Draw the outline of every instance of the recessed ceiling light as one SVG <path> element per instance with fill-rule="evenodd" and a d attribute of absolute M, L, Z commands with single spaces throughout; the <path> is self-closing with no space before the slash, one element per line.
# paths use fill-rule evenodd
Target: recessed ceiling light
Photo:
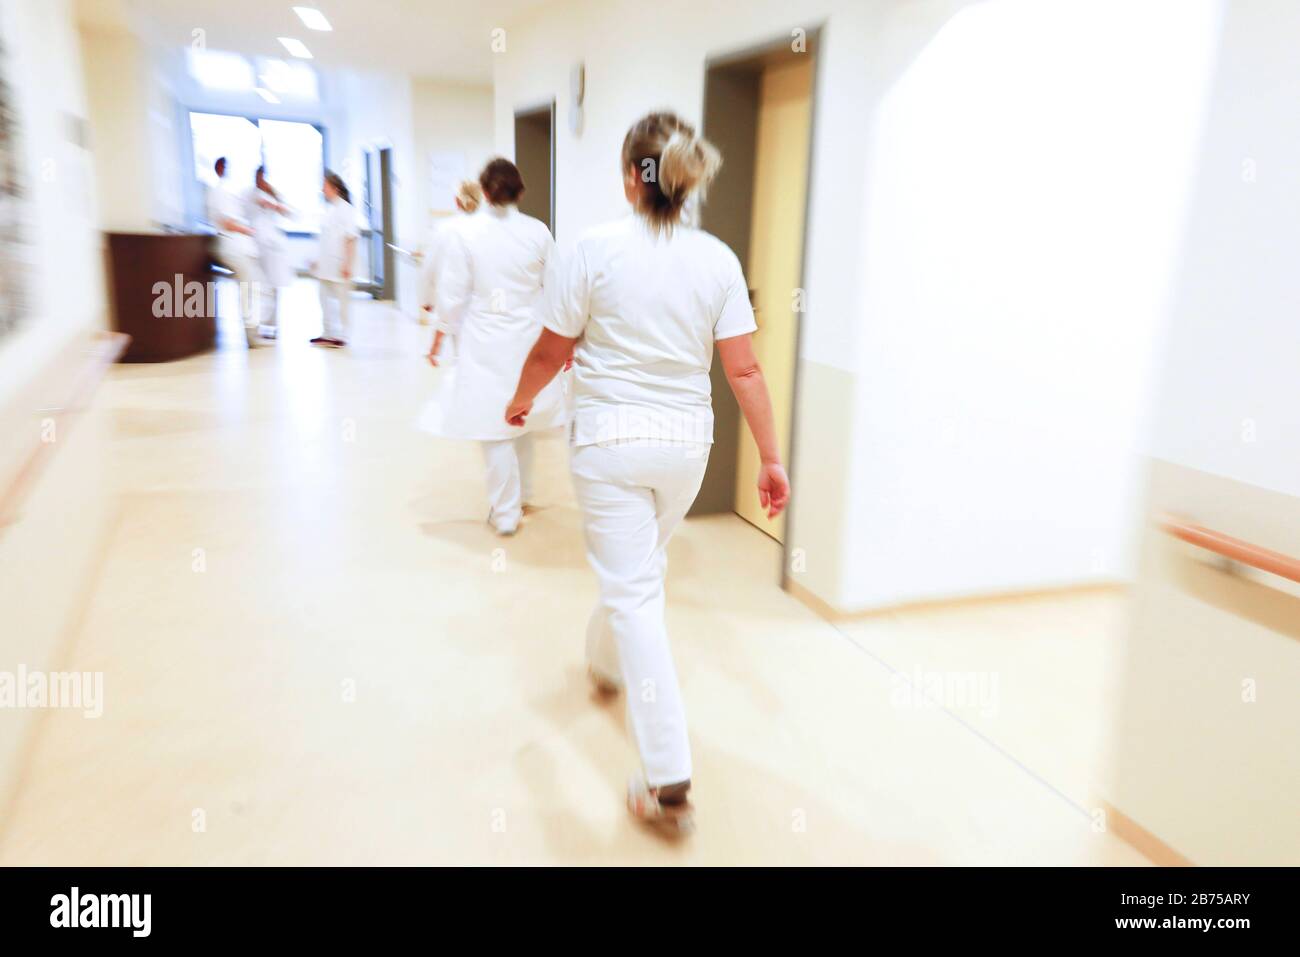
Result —
<path fill-rule="evenodd" d="M 280 98 L 266 88 L 260 86 L 256 88 L 256 92 L 268 103 L 277 104 L 281 103 Z"/>
<path fill-rule="evenodd" d="M 290 54 L 298 58 L 309 59 L 313 58 L 311 53 L 303 42 L 293 37 L 279 37 L 278 39 Z"/>
<path fill-rule="evenodd" d="M 309 29 L 320 31 L 332 31 L 332 26 L 322 12 L 316 8 L 303 6 L 294 6 L 294 11 Z"/>

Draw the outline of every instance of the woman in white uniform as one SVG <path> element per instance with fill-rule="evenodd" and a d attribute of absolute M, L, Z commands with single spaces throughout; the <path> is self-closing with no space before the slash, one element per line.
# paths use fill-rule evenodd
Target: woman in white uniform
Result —
<path fill-rule="evenodd" d="M 456 373 L 444 409 L 444 435 L 480 441 L 484 453 L 491 526 L 500 536 L 515 534 L 531 487 L 532 431 L 560 427 L 565 423 L 563 396 L 558 378 L 538 390 L 533 414 L 522 428 L 506 424 L 500 413 L 513 394 L 522 365 L 541 328 L 539 309 L 547 263 L 555 244 L 545 224 L 520 212 L 515 205 L 525 186 L 516 166 L 506 159 L 489 161 L 479 178 L 487 203 L 476 215 L 460 218 L 440 249 L 436 295 L 439 329 L 457 341 Z"/>
<path fill-rule="evenodd" d="M 261 276 L 258 300 L 258 333 L 266 338 L 275 338 L 278 330 L 278 289 L 292 284 L 293 278 L 288 256 L 287 238 L 279 223 L 279 218 L 289 211 L 267 179 L 262 165 L 256 171 L 255 182 L 246 199 L 247 218 L 253 230 Z"/>
<path fill-rule="evenodd" d="M 454 231 L 456 224 L 464 217 L 457 215 L 449 218 L 440 219 L 432 228 L 421 257 L 421 295 L 422 311 L 432 319 L 436 308 L 436 283 L 441 261 L 440 251 L 443 243 Z M 454 202 L 459 214 L 468 215 L 475 213 L 481 204 L 483 196 L 481 187 L 477 181 L 465 180 L 459 185 Z M 439 363 L 439 355 L 446 336 L 445 330 L 438 325 L 435 330 L 428 356 L 430 363 L 436 367 Z"/>
<path fill-rule="evenodd" d="M 322 317 L 322 334 L 310 340 L 313 344 L 341 347 L 345 345 L 348 309 L 352 288 L 352 271 L 359 229 L 354 208 L 350 205 L 348 189 L 341 177 L 332 171 L 326 171 L 322 190 L 326 200 L 326 210 L 321 224 L 319 256 L 314 273 L 319 282 Z"/>
<path fill-rule="evenodd" d="M 257 321 L 253 290 L 261 280 L 253 228 L 247 220 L 247 205 L 226 182 L 227 161 L 224 156 L 215 160 L 214 169 L 219 181 L 209 189 L 207 219 L 218 232 L 216 251 L 219 262 L 232 272 L 237 285 L 241 317 L 249 349 L 263 344 L 257 334 Z"/>
<path fill-rule="evenodd" d="M 526 423 L 533 413 L 533 398 L 573 353 L 576 372 L 571 467 L 584 521 L 588 558 L 599 580 L 600 597 L 586 630 L 589 672 L 600 690 L 613 693 L 627 686 L 629 717 L 645 774 L 629 784 L 628 807 L 637 818 L 682 829 L 691 826 L 689 791 L 692 768 L 685 716 L 664 623 L 664 585 L 667 543 L 694 500 L 704 475 L 713 428 L 709 373 L 715 341 L 728 380 L 759 447 L 762 463 L 756 490 L 771 519 L 783 511 L 789 496 L 766 385 L 750 342 L 756 325 L 738 257 L 721 241 L 682 222 L 686 201 L 704 190 L 719 165 L 718 153 L 687 124 L 672 113 L 652 113 L 635 124 L 625 136 L 621 157 L 625 194 L 633 209 L 631 216 L 583 233 L 548 293 L 544 330 L 529 355 L 504 418 L 513 424 Z"/>

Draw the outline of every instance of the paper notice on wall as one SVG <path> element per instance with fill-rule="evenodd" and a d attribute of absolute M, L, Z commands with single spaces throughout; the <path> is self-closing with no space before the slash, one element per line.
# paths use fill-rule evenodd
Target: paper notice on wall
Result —
<path fill-rule="evenodd" d="M 431 188 L 430 199 L 430 210 L 435 213 L 445 213 L 454 211 L 455 196 L 459 185 L 466 175 L 466 158 L 463 153 L 453 152 L 434 152 L 429 155 L 429 172 Z"/>

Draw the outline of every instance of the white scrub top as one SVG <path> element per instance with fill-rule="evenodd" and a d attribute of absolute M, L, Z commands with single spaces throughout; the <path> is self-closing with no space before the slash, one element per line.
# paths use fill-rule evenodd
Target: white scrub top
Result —
<path fill-rule="evenodd" d="M 670 234 L 655 235 L 643 218 L 634 214 L 584 232 L 548 289 L 544 326 L 559 335 L 576 339 L 572 443 L 579 446 L 622 439 L 712 443 L 713 416 L 709 375 L 714 341 L 754 332 L 757 326 L 739 259 L 723 242 L 701 230 L 678 224 Z"/>
<path fill-rule="evenodd" d="M 223 179 L 214 186 L 209 187 L 207 219 L 217 231 L 220 238 L 219 250 L 241 257 L 251 257 L 256 255 L 256 247 L 251 237 L 241 233 L 230 232 L 222 225 L 229 220 L 248 225 L 247 209 L 243 198 L 227 187 Z"/>
<path fill-rule="evenodd" d="M 245 217 L 254 231 L 254 240 L 263 281 L 277 288 L 290 285 L 294 279 L 289 259 L 287 237 L 279 225 L 280 215 L 277 209 L 263 204 L 278 202 L 255 185 L 246 192 L 244 199 L 246 213 Z"/>
<path fill-rule="evenodd" d="M 462 212 L 436 220 L 431 226 L 423 248 L 423 258 L 420 265 L 420 306 L 436 307 L 436 287 L 442 248 L 448 236 L 455 230 L 457 222 L 466 217 Z"/>
<path fill-rule="evenodd" d="M 457 349 L 454 383 L 446 400 L 443 435 L 488 441 L 516 437 L 527 431 L 559 427 L 566 423 L 562 374 L 554 378 L 537 397 L 523 429 L 509 425 L 504 418 L 507 405 L 513 397 L 525 359 L 540 334 L 543 281 L 555 245 L 547 226 L 512 207 L 498 207 L 487 204 L 474 214 L 455 218 L 444 225 L 447 235 L 439 244 L 436 304 L 440 327 L 456 337 Z"/>
<path fill-rule="evenodd" d="M 338 282 L 343 280 L 342 271 L 345 264 L 346 240 L 350 238 L 356 239 L 360 234 L 354 207 L 340 198 L 326 202 L 326 211 L 321 221 L 319 254 L 314 275 L 319 279 Z M 354 263 L 346 263 L 351 273 Z"/>

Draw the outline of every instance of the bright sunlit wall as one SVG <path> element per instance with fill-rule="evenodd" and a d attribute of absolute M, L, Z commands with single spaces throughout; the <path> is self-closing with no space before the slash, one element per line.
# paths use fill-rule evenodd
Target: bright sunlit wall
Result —
<path fill-rule="evenodd" d="M 843 601 L 850 607 L 1131 578 L 1143 432 L 1148 414 L 1156 342 L 1168 302 L 1212 70 L 1219 11 L 1218 0 L 999 0 L 969 5 L 940 26 L 884 95 L 870 135 L 863 281 L 866 295 L 859 361 L 849 547 Z"/>

